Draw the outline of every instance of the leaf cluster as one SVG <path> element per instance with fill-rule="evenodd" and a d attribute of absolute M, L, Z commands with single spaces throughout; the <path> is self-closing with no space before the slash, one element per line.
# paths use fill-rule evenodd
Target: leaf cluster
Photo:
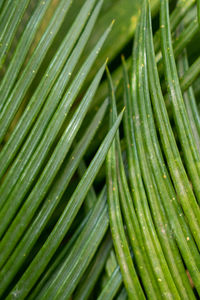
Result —
<path fill-rule="evenodd" d="M 188 0 L 169 1 L 165 0 L 119 0 L 115 1 L 91 0 L 55 0 L 47 1 L 23 0 L 19 1 L 1 0 L 0 5 L 0 172 L 0 299 L 99 299 L 198 299 L 200 292 L 200 123 L 198 99 L 199 95 L 200 51 L 199 47 L 200 1 Z"/>

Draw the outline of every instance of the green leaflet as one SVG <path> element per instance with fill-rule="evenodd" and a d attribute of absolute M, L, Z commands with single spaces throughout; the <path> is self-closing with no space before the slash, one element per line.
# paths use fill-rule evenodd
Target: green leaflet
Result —
<path fill-rule="evenodd" d="M 71 295 L 89 263 L 91 260 L 96 250 L 108 227 L 108 217 L 106 205 L 105 189 L 104 188 L 91 214 L 85 227 L 71 250 L 70 255 L 66 258 L 61 267 L 58 273 L 53 275 L 53 277 L 49 285 L 42 295 L 39 295 L 39 298 L 46 299 L 52 298 L 53 299 L 69 299 L 70 294 Z"/>
<path fill-rule="evenodd" d="M 182 32 L 178 38 L 173 41 L 173 46 L 174 56 L 177 57 L 179 56 L 184 49 L 185 47 L 189 45 L 191 41 L 197 33 L 198 31 L 197 19 L 193 19 L 185 29 L 184 32 Z M 159 68 L 158 66 L 160 76 L 162 75 L 164 71 L 163 68 L 163 64 L 161 64 L 162 60 L 161 61 L 162 55 L 161 51 L 160 53 L 159 51 L 157 55 L 156 54 L 156 59 L 159 64 Z M 195 77 L 192 77 L 192 79 L 188 84 L 185 80 L 184 85 L 181 86 L 182 90 L 183 90 L 192 84 L 193 80 L 195 80 Z M 189 85 L 187 87 L 186 84 L 187 84 Z"/>
<path fill-rule="evenodd" d="M 105 0 L 32 0 L 0 0 L 0 71 L 3 76 L 0 81 L 0 278 L 0 299 L 107 299 L 167 299 L 197 299 L 200 294 L 200 212 L 199 208 L 200 190 L 200 157 L 198 88 L 200 67 L 199 20 L 199 0 Z M 110 64 L 107 78 L 103 75 L 107 56 Z M 130 41 L 136 28 L 133 52 L 130 56 Z M 160 2 L 160 29 L 157 31 L 159 18 L 152 19 L 158 11 Z M 107 82 L 112 110 L 107 114 L 108 100 Z M 124 59 L 120 65 L 120 51 L 127 57 L 127 67 Z M 116 20 L 113 32 L 108 25 L 112 19 Z M 125 110 L 117 119 L 117 113 L 125 105 Z M 178 37 L 175 30 L 184 24 Z M 123 124 L 119 130 L 123 114 Z"/>
<path fill-rule="evenodd" d="M 18 44 L 14 54 L 10 63 L 7 69 L 0 86 L 0 107 L 2 107 L 3 103 L 7 98 L 7 97 L 11 90 L 24 61 L 33 40 L 35 36 L 36 32 L 39 27 L 41 23 L 45 13 L 51 3 L 51 1 L 43 1 L 38 4 L 38 6 L 31 17 L 30 21 L 26 27 L 24 32 Z"/>
<path fill-rule="evenodd" d="M 94 203 L 96 203 L 97 197 L 96 199 L 96 194 L 94 188 L 95 187 L 91 187 L 90 191 L 88 193 L 87 198 L 84 203 L 84 206 L 86 213 L 93 207 Z M 87 168 L 86 169 L 86 165 L 84 161 L 82 161 L 84 160 L 80 161 L 78 168 L 78 172 L 80 179 L 83 176 Z"/>
<path fill-rule="evenodd" d="M 118 186 L 117 182 L 116 153 L 116 141 L 114 141 L 108 153 L 107 158 L 107 165 L 106 163 L 107 171 L 108 199 L 110 224 L 112 236 L 117 258 L 119 264 L 123 279 L 123 281 L 130 299 L 145 299 L 137 274 L 135 270 L 129 249 L 127 240 L 125 235 L 120 207 L 119 198 Z M 114 102 L 114 91 L 111 86 L 111 79 L 109 75 L 109 82 L 111 103 L 111 108 L 110 125 L 116 120 L 116 108 Z"/>
<path fill-rule="evenodd" d="M 131 245 L 134 253 L 136 264 L 144 286 L 145 291 L 149 298 L 156 299 L 160 296 L 157 284 L 154 276 L 151 269 L 148 258 L 145 253 L 143 244 L 142 235 L 137 218 L 133 205 L 126 178 L 125 172 L 122 159 L 120 143 L 119 142 L 119 135 L 116 136 L 117 142 L 116 140 L 117 150 L 117 167 L 118 179 L 117 177 L 118 182 L 120 198 L 120 204 L 122 208 L 124 219 L 125 217 L 126 224 Z M 129 89 L 130 87 L 126 70 L 124 65 L 124 81 L 125 97 L 129 97 Z M 112 96 L 114 99 L 114 92 L 113 85 L 111 85 L 112 91 Z M 128 108 L 127 104 L 125 99 L 126 111 Z"/>
<path fill-rule="evenodd" d="M 111 276 L 106 285 L 99 296 L 98 296 L 97 300 L 104 300 L 104 299 L 108 300 L 112 300 L 116 294 L 120 287 L 122 283 L 122 278 L 121 273 L 119 267 L 116 267 Z"/>
<path fill-rule="evenodd" d="M 182 35 L 173 41 L 174 54 L 176 58 L 190 42 L 198 31 L 196 19 L 190 22 L 188 27 Z M 184 7 L 185 0 L 180 0 L 180 8 L 179 4 L 172 13 L 170 17 L 171 25 L 171 30 L 176 29 L 176 27 L 181 21 L 183 16 L 187 13 L 189 8 L 194 2 L 195 0 L 187 1 Z M 159 64 L 159 71 L 163 73 L 163 65 L 160 63 L 162 58 L 161 51 L 159 51 L 160 43 L 160 30 L 154 35 L 154 39 L 155 47 L 157 44 L 157 50 L 158 52 L 156 56 L 157 61 Z M 107 96 L 107 83 L 105 80 L 100 86 L 98 96 L 96 100 L 93 105 L 94 106 L 99 104 L 102 98 L 103 99 Z M 121 85 L 123 71 L 121 64 L 112 74 L 113 82 L 117 85 Z M 189 82 L 187 77 L 182 79 L 183 81 L 183 85 L 181 85 L 182 90 L 184 90 L 190 85 L 191 85 L 198 75 L 198 68 L 194 68 L 195 72 Z M 131 56 L 127 61 L 128 68 L 130 69 L 131 61 Z M 122 88 L 118 93 L 121 93 Z"/>
<path fill-rule="evenodd" d="M 69 159 L 68 163 L 67 163 L 59 177 L 54 183 L 47 195 L 45 201 L 42 208 L 22 239 L 20 241 L 18 245 L 0 272 L 0 290 L 2 294 L 5 289 L 9 284 L 15 275 L 19 270 L 21 266 L 30 252 L 33 246 L 36 242 L 41 233 L 44 229 L 53 212 L 58 204 L 72 177 L 79 163 L 81 158 L 84 154 L 89 144 L 94 136 L 97 129 L 105 113 L 107 106 L 107 102 L 104 102 L 102 106 L 99 110 L 94 118 L 82 138 L 76 146 Z M 26 256 L 23 256 L 25 252 Z"/>
<path fill-rule="evenodd" d="M 101 66 L 103 61 L 108 57 L 111 62 L 115 57 L 120 54 L 120 52 L 126 43 L 128 43 L 132 37 L 135 30 L 136 26 L 139 16 L 139 11 L 141 6 L 142 0 L 118 0 L 116 1 L 112 1 L 112 5 L 107 1 L 104 2 L 105 11 L 103 10 L 98 21 L 94 32 L 86 50 L 88 51 L 93 48 L 100 35 L 101 35 L 106 23 L 111 21 L 115 18 L 115 24 L 109 38 L 106 42 L 103 50 L 97 60 L 97 66 Z M 153 14 L 155 14 L 158 8 L 159 2 L 158 0 L 151 0 L 151 6 Z M 96 72 L 93 70 L 88 78 L 88 83 Z M 106 9 L 106 5 L 109 7 Z M 116 44 L 116 40 L 118 41 Z"/>
<path fill-rule="evenodd" d="M 105 278 L 110 278 L 112 274 L 117 266 L 117 264 L 118 266 L 116 257 L 113 247 L 111 250 L 105 266 Z M 104 278 L 102 281 L 102 285 L 104 280 Z"/>
<path fill-rule="evenodd" d="M 141 37 L 137 63 L 138 65 L 136 76 L 138 88 L 138 95 L 134 102 L 135 109 L 137 109 L 139 123 L 137 131 L 141 133 L 138 139 L 139 157 L 141 157 L 141 169 L 146 191 L 148 196 L 148 201 L 151 209 L 154 222 L 158 235 L 159 239 L 168 267 L 181 299 L 186 299 L 194 297 L 185 270 L 180 254 L 171 231 L 173 227 L 170 226 L 171 214 L 172 208 L 167 202 L 171 203 L 171 197 L 176 197 L 170 180 L 168 179 L 169 175 L 163 159 L 157 136 L 151 107 L 148 83 L 147 69 L 148 57 L 146 53 L 146 42 L 150 33 L 147 29 L 147 24 L 144 23 L 143 28 L 143 34 Z M 182 212 L 177 209 L 177 220 Z M 144 19 L 150 21 L 146 14 Z M 149 81 L 152 79 L 149 76 Z"/>
<path fill-rule="evenodd" d="M 12 0 L 6 1 L 4 0 L 0 2 L 0 9 L 1 7 L 0 14 L 0 22 L 1 20 L 0 24 L 2 24 L 2 17 L 4 16 L 8 6 L 11 4 Z M 3 25 L 2 27 L 0 29 L 2 29 Z"/>
<path fill-rule="evenodd" d="M 133 59 L 134 59 L 134 71 L 135 81 L 132 86 L 132 103 L 134 120 L 133 124 L 134 128 L 136 144 L 142 177 L 148 201 L 152 212 L 151 215 L 154 220 L 154 225 L 157 232 L 157 249 L 159 249 L 159 257 L 161 269 L 159 281 L 160 281 L 160 288 L 163 297 L 168 298 L 180 299 L 180 295 L 173 279 L 170 268 L 167 262 L 168 262 L 169 257 L 164 250 L 167 248 L 170 254 L 170 247 L 168 239 L 166 239 L 162 231 L 164 230 L 168 231 L 168 223 L 160 205 L 159 194 L 152 175 L 150 171 L 146 155 L 146 150 L 143 141 L 145 136 L 149 134 L 147 125 L 148 121 L 143 119 L 145 105 L 142 105 L 144 101 L 148 96 L 148 90 L 144 71 L 146 63 L 145 59 L 146 57 L 145 49 L 146 31 L 147 7 L 146 3 L 144 3 L 144 7 L 142 11 L 138 29 L 138 37 Z M 147 141 L 151 143 L 151 140 Z M 149 147 L 151 147 L 150 143 Z"/>
<path fill-rule="evenodd" d="M 69 242 L 63 247 L 59 247 L 58 250 L 53 257 L 48 266 L 44 276 L 43 277 L 34 289 L 29 296 L 30 299 L 36 299 L 38 296 L 40 300 L 41 291 L 42 293 L 50 283 L 57 273 L 65 258 L 73 250 L 71 249 L 74 244 L 87 223 L 93 209 L 90 209 L 87 213 L 85 217 L 74 233 Z M 69 162 L 62 173 L 61 177 L 55 185 L 56 188 L 54 188 L 55 194 L 59 191 L 63 194 L 63 190 L 62 185 L 66 186 L 68 184 L 65 181 L 70 172 L 71 176 L 77 165 L 86 146 L 87 141 L 89 137 L 92 138 L 95 132 L 94 128 L 96 125 L 96 129 L 101 120 L 101 114 L 105 112 L 105 102 L 102 106 L 102 112 L 98 111 L 91 124 L 87 130 L 85 134 L 74 150 L 69 160 Z M 109 246 L 109 242 L 105 241 L 102 246 L 100 250 L 107 251 Z M 86 197 L 85 202 L 88 201 L 89 193 L 93 187 L 91 187 Z M 51 193 L 54 198 L 53 193 L 49 192 L 51 196 Z M 32 228 L 35 227 L 33 222 Z M 90 133 L 94 130 L 93 134 Z M 44 212 L 44 217 L 46 214 Z M 77 157 L 76 159 L 73 157 Z M 103 110 L 104 107 L 104 112 Z M 102 255 L 102 251 L 101 252 Z"/>
<path fill-rule="evenodd" d="M 177 26 L 182 20 L 193 4 L 194 4 L 195 0 L 189 0 L 186 2 L 183 0 L 179 0 L 175 8 L 170 16 L 170 21 L 171 27 L 170 25 L 171 31 L 175 30 Z M 160 28 L 154 35 L 154 42 L 155 52 L 157 52 L 159 50 L 160 46 Z"/>
<path fill-rule="evenodd" d="M 80 208 L 83 201 L 89 189 L 93 182 L 95 177 L 99 170 L 105 158 L 116 132 L 122 118 L 122 112 L 118 118 L 114 125 L 107 135 L 85 173 L 69 201 L 65 209 L 59 219 L 56 225 L 43 246 L 34 259 L 13 290 L 8 297 L 8 299 L 12 299 L 12 294 L 17 292 L 18 298 L 23 299 L 28 293 L 42 273 L 64 237 L 68 230 L 77 213 Z M 40 267 L 38 269 L 38 263 Z"/>
<path fill-rule="evenodd" d="M 174 55 L 177 57 L 190 42 L 198 32 L 199 30 L 197 23 L 197 19 L 195 18 L 184 30 L 177 39 L 178 40 L 175 40 L 173 45 Z"/>
<path fill-rule="evenodd" d="M 198 110 L 194 93 L 192 86 L 183 94 L 183 96 L 186 108 L 191 125 L 197 147 L 199 152 L 200 152 L 200 118 Z M 186 48 L 185 50 L 178 60 L 178 67 L 179 77 L 182 77 L 184 73 L 188 70 L 189 66 Z"/>
<path fill-rule="evenodd" d="M 198 76 L 200 73 L 200 58 L 199 56 L 196 60 L 185 73 L 183 77 L 180 80 L 180 85 L 183 91 L 187 90 L 195 80 Z"/>
<path fill-rule="evenodd" d="M 51 88 L 52 88 L 51 92 L 46 102 L 46 107 L 51 107 L 51 110 L 43 109 L 43 113 L 38 122 L 43 124 L 43 128 L 46 128 L 48 122 L 53 112 L 56 108 L 67 84 L 82 52 L 89 37 L 102 4 L 101 0 L 92 15 L 79 41 L 72 54 L 70 54 L 88 18 L 88 14 L 93 6 L 95 1 L 87 1 L 80 11 L 80 12 L 58 50 L 46 71 L 45 75 L 38 86 L 34 94 L 28 104 L 25 111 L 22 116 L 17 125 L 8 142 L 1 153 L 0 160 L 2 161 L 6 161 L 6 164 L 3 164 L 1 168 L 0 175 L 3 175 L 23 141 L 27 133 L 33 124 Z M 31 135 L 29 143 L 34 139 Z M 34 150 L 33 144 L 30 149 Z M 36 132 L 38 132 L 38 128 L 35 128 Z M 42 100 L 38 102 L 38 98 Z M 41 128 L 41 134 L 43 132 Z M 38 138 L 39 140 L 40 134 Z"/>
<path fill-rule="evenodd" d="M 91 7 L 86 2 L 72 28 L 58 51 L 58 58 L 55 57 L 55 61 L 50 68 L 48 79 L 46 83 L 42 81 L 17 125 L 12 135 L 0 154 L 0 174 L 2 176 L 21 144 L 31 126 L 35 120 L 44 102 L 45 104 L 42 111 L 39 116 L 37 121 L 27 139 L 9 172 L 8 172 L 0 189 L 1 194 L 0 199 L 1 206 L 4 204 L 1 202 L 6 200 L 27 164 L 33 154 L 45 131 L 48 125 L 60 102 L 67 100 L 62 99 L 62 95 L 81 54 L 92 30 L 102 4 L 101 0 L 93 12 L 88 23 L 77 44 L 66 63 L 65 61 L 78 37 L 83 26 L 88 17 L 88 13 Z M 64 62 L 65 65 L 58 79 L 45 102 L 46 95 L 53 82 L 56 77 L 56 69 L 58 74 Z M 82 68 L 76 77 L 76 80 L 83 77 L 82 73 L 85 73 L 85 78 L 89 70 L 90 64 L 86 63 Z M 76 96 L 83 82 L 80 82 L 75 91 L 71 96 L 72 97 Z M 94 50 L 88 59 L 92 63 L 91 57 L 95 57 L 97 55 Z M 64 109 L 66 114 L 70 107 L 70 103 L 68 108 Z M 83 25 L 78 19 L 83 18 Z M 102 41 L 97 46 L 95 50 L 97 51 L 97 47 L 101 45 Z M 36 101 L 39 97 L 42 101 Z M 62 59 L 59 58 L 62 52 Z M 64 54 L 66 51 L 66 57 Z M 65 74 L 71 74 L 68 76 Z M 43 87 L 45 83 L 45 88 Z"/>
<path fill-rule="evenodd" d="M 86 270 L 82 280 L 78 286 L 73 297 L 76 300 L 84 300 L 88 299 L 89 296 L 97 281 L 100 274 L 101 273 L 104 266 L 112 245 L 112 240 L 110 234 L 107 234 L 107 236 L 101 246 L 92 262 L 87 270 Z"/>
<path fill-rule="evenodd" d="M 189 176 L 193 186 L 197 199 L 200 199 L 200 186 L 199 182 L 200 164 L 200 156 L 197 149 L 195 144 L 194 139 L 191 128 L 185 108 L 179 83 L 173 52 L 171 41 L 171 37 L 169 27 L 168 2 L 167 0 L 161 2 L 161 18 L 160 22 L 161 32 L 161 41 L 163 58 L 165 75 L 166 78 L 169 95 L 171 101 L 174 119 L 184 155 L 184 158 Z M 177 187 L 178 191 L 181 195 L 182 206 L 187 217 L 194 237 L 199 248 L 200 247 L 199 232 L 199 227 L 200 213 L 199 208 L 193 194 L 192 195 L 191 187 L 187 187 L 179 185 Z M 186 203 L 189 199 L 190 208 Z"/>
<path fill-rule="evenodd" d="M 82 101 L 74 114 L 67 127 L 63 133 L 55 149 L 47 163 L 37 182 L 14 220 L 4 236 L 1 243 L 0 247 L 2 250 L 0 258 L 1 266 L 5 260 L 8 256 L 20 238 L 33 217 L 36 211 L 46 194 L 48 190 L 64 160 L 77 133 L 86 114 L 89 106 L 97 89 L 99 83 L 101 79 L 102 75 L 104 71 L 105 64 L 99 71 L 93 81 Z M 3 217 L 6 211 L 7 217 L 11 219 L 8 213 L 11 213 L 5 205 L 1 213 Z M 8 223 L 5 218 L 5 223 L 2 222 L 1 227 L 2 231 Z M 12 208 L 12 213 L 14 214 L 14 210 L 18 207 L 13 205 Z M 51 132 L 53 125 L 55 129 L 55 123 L 54 121 L 50 128 Z M 9 246 L 5 247 L 7 245 L 8 241 L 12 241 Z M 20 185 L 22 191 L 26 189 L 22 186 L 24 185 Z M 47 144 L 47 140 L 44 139 L 45 146 Z M 19 225 L 23 222 L 23 227 Z M 58 120 L 57 115 L 56 118 Z"/>
<path fill-rule="evenodd" d="M 182 195 L 179 196 L 179 190 L 181 186 L 189 188 L 191 187 L 184 169 L 172 130 L 167 113 L 160 85 L 155 58 L 153 43 L 152 33 L 150 29 L 149 17 L 147 25 L 148 31 L 147 40 L 146 44 L 147 48 L 147 63 L 149 79 L 149 85 L 151 93 L 151 97 L 156 120 L 158 127 L 163 148 L 171 176 L 179 199 L 182 201 Z M 180 250 L 187 266 L 196 282 L 199 280 L 199 254 L 190 232 L 185 223 L 183 218 L 183 214 L 178 206 L 177 207 L 176 195 L 171 188 L 166 195 L 170 196 L 171 200 L 162 202 L 170 207 L 166 210 L 170 213 L 170 223 L 172 227 Z M 169 177 L 165 175 L 164 182 L 167 183 Z M 158 185 L 160 187 L 160 180 Z M 189 206 L 187 203 L 189 199 L 185 202 Z M 160 165 L 162 166 L 162 161 Z"/>
<path fill-rule="evenodd" d="M 163 276 L 158 253 L 162 253 L 157 240 L 157 248 L 152 242 L 155 238 L 152 237 L 156 236 L 154 227 L 150 217 L 150 212 L 148 212 L 147 205 L 146 201 L 144 201 L 145 197 L 144 191 L 140 181 L 141 175 L 137 167 L 136 162 L 139 160 L 136 157 L 136 161 L 132 151 L 135 146 L 132 141 L 132 137 L 126 135 L 126 139 L 129 140 L 129 144 L 128 159 L 129 163 L 130 179 L 132 192 L 134 203 L 136 209 L 138 221 L 139 222 L 142 234 L 142 238 L 144 246 L 145 251 L 149 257 L 151 267 L 154 275 L 158 283 L 158 286 L 161 291 L 155 291 L 158 295 L 157 299 L 159 299 L 159 294 L 162 290 L 163 287 L 159 287 L 162 281 L 161 277 Z M 130 128 L 128 123 L 131 118 L 127 115 L 125 128 Z M 129 108 L 129 113 L 131 113 L 130 108 L 130 103 Z M 137 181 L 141 185 L 137 186 Z M 159 252 L 157 252 L 158 250 L 159 248 Z"/>
<path fill-rule="evenodd" d="M 3 27 L 3 31 L 1 31 L 0 44 L 1 45 L 0 50 L 0 67 L 2 67 L 2 65 L 5 59 L 7 53 L 10 47 L 11 43 L 16 31 L 19 24 L 21 20 L 25 10 L 29 4 L 30 0 L 23 0 L 19 1 L 16 1 L 14 5 L 9 5 L 8 9 L 6 13 L 6 17 L 10 18 L 10 22 L 5 18 L 4 17 L 5 24 L 4 21 L 2 25 Z M 9 8 L 12 12 L 10 14 Z"/>
<path fill-rule="evenodd" d="M 45 287 L 48 283 L 50 278 L 56 273 L 57 273 L 65 258 L 71 251 L 71 247 L 72 249 L 73 245 L 84 228 L 87 223 L 88 220 L 91 213 L 91 210 L 82 221 L 81 223 L 75 231 L 67 244 L 58 252 L 60 247 L 51 260 L 44 275 L 40 281 L 29 295 L 30 300 L 36 299 L 37 297 Z"/>
<path fill-rule="evenodd" d="M 74 102 L 79 90 L 83 84 L 84 79 L 87 75 L 97 55 L 99 50 L 103 44 L 111 29 L 111 27 L 109 27 L 100 40 L 78 73 L 65 94 L 62 99 L 48 126 L 48 127 L 37 149 L 22 174 L 14 188 L 11 192 L 7 201 L 0 214 L 5 217 L 5 222 L 0 225 L 1 233 L 5 229 L 7 225 L 8 219 L 12 217 L 23 200 L 23 198 L 28 191 L 31 185 L 35 179 L 40 169 L 42 164 L 47 156 L 52 145 L 64 122 L 72 104 Z M 13 196 L 15 199 L 15 205 L 11 206 L 8 204 L 12 202 Z M 51 168 L 55 171 L 53 171 L 54 175 L 56 174 L 55 166 L 54 168 L 52 164 Z M 67 135 L 72 130 L 69 127 Z M 7 215 L 7 219 L 5 216 L 5 211 Z M 69 144 L 66 153 L 69 149 Z M 84 99 L 87 99 L 86 95 Z M 56 153 L 54 150 L 54 156 Z"/>
<path fill-rule="evenodd" d="M 25 68 L 17 83 L 11 93 L 8 97 L 8 99 L 4 99 L 3 108 L 0 114 L 0 141 L 2 141 L 10 124 L 18 109 L 23 100 L 24 97 L 40 66 L 47 52 L 55 37 L 69 8 L 71 4 L 71 0 L 65 1 L 66 0 L 61 0 L 43 36 Z"/>
<path fill-rule="evenodd" d="M 190 9 L 195 3 L 195 0 L 189 0 L 186 2 L 183 0 L 178 0 L 175 8 L 172 12 L 170 17 L 171 29 L 173 31 L 175 30 L 179 22 L 180 23 L 182 20 L 182 19 L 187 13 Z"/>

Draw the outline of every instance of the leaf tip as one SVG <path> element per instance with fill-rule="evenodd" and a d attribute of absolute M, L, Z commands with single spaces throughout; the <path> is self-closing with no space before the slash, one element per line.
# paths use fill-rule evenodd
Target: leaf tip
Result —
<path fill-rule="evenodd" d="M 111 23 L 111 26 L 113 26 L 116 20 L 114 18 Z"/>

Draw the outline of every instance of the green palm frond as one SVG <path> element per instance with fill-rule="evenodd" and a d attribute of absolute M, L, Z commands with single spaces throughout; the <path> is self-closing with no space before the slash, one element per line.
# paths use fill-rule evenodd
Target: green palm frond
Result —
<path fill-rule="evenodd" d="M 17 124 L 1 151 L 1 176 L 2 180 L 1 191 L 1 214 L 2 218 L 1 227 L 1 286 L 0 290 L 2 296 L 6 294 L 8 288 L 19 271 L 22 267 L 59 203 L 78 165 L 100 124 L 106 111 L 107 101 L 102 104 L 82 138 L 75 147 L 68 162 L 63 163 L 87 112 L 98 86 L 105 68 L 105 63 L 100 69 L 72 117 L 67 119 L 68 113 L 74 102 L 99 52 L 111 29 L 110 26 L 105 32 L 80 68 L 72 82 L 68 83 L 91 33 L 98 15 L 102 6 L 103 0 L 96 5 L 94 1 L 88 0 L 83 6 L 61 45 L 57 51 L 38 86 L 21 115 Z M 36 33 L 36 29 L 30 34 L 30 28 L 34 23 L 39 26 L 46 9 L 50 6 L 44 0 L 43 4 L 39 3 L 20 41 L 1 84 L 2 97 L 1 126 L 3 139 L 33 80 L 45 56 L 57 33 L 70 6 L 71 1 L 61 1 L 58 6 L 51 21 L 23 71 L 19 73 L 21 67 Z M 53 236 L 57 234 L 52 231 L 52 235 L 55 245 L 50 242 L 52 249 L 46 248 L 49 252 L 40 273 L 31 281 L 29 275 L 26 287 L 18 293 L 18 285 L 9 296 L 25 297 L 39 277 L 62 241 L 82 204 L 87 192 L 103 162 L 122 116 L 110 131 L 93 160 L 90 167 L 86 171 L 63 214 L 65 230 L 57 228 L 60 237 L 55 240 Z M 93 234 L 97 239 L 90 253 L 85 249 L 87 265 L 81 269 L 82 274 L 92 258 L 108 226 L 108 221 L 106 210 L 102 211 L 97 209 L 100 218 L 99 223 L 104 220 L 105 228 L 94 227 Z M 18 54 L 21 53 L 19 64 L 15 67 Z M 10 267 L 18 256 L 18 261 L 14 268 Z M 5 14 L 11 6 L 4 6 Z M 69 223 L 67 223 L 64 215 L 69 217 Z M 88 237 L 92 240 L 91 231 Z M 18 76 L 17 84 L 13 85 Z M 6 244 L 11 239 L 13 243 Z M 81 274 L 77 279 L 77 284 L 80 279 Z M 76 285 L 73 280 L 73 290 Z M 86 237 L 82 236 L 82 243 Z M 63 223 L 58 222 L 59 227 Z M 88 223 L 90 229 L 92 224 Z M 75 201 L 78 197 L 79 202 Z"/>
<path fill-rule="evenodd" d="M 200 144 L 199 87 L 200 61 L 199 33 L 200 1 L 190 0 L 115 0 L 60 0 L 23 0 L 19 1 L 1 0 L 0 5 L 0 231 L 0 299 L 71 299 L 79 300 L 172 299 L 198 299 L 200 295 Z"/>
<path fill-rule="evenodd" d="M 119 200 L 119 195 L 117 183 L 117 171 L 116 160 L 117 160 L 115 148 L 115 143 L 114 141 L 108 153 L 107 158 L 107 176 L 108 196 L 109 214 L 111 231 L 114 245 L 119 265 L 120 266 L 126 289 L 129 297 L 137 299 L 145 299 L 135 270 L 132 262 L 131 253 L 130 253 L 123 226 L 122 216 L 121 214 Z M 111 117 L 110 117 L 112 124 L 115 122 L 117 114 L 116 109 L 114 95 L 114 89 L 113 89 L 110 76 L 109 75 L 110 87 L 111 91 L 110 92 L 112 104 L 111 107 Z M 117 135 L 117 140 L 120 137 Z"/>

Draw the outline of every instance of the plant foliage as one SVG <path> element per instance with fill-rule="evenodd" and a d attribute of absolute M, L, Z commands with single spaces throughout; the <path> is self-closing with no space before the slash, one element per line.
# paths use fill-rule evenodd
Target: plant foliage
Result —
<path fill-rule="evenodd" d="M 200 1 L 132 0 L 72 0 L 50 1 L 23 0 L 19 1 L 3 0 L 0 4 L 0 156 L 0 299 L 76 299 L 118 299 L 198 299 L 200 295 L 200 143 L 199 88 L 200 56 L 199 37 Z"/>

